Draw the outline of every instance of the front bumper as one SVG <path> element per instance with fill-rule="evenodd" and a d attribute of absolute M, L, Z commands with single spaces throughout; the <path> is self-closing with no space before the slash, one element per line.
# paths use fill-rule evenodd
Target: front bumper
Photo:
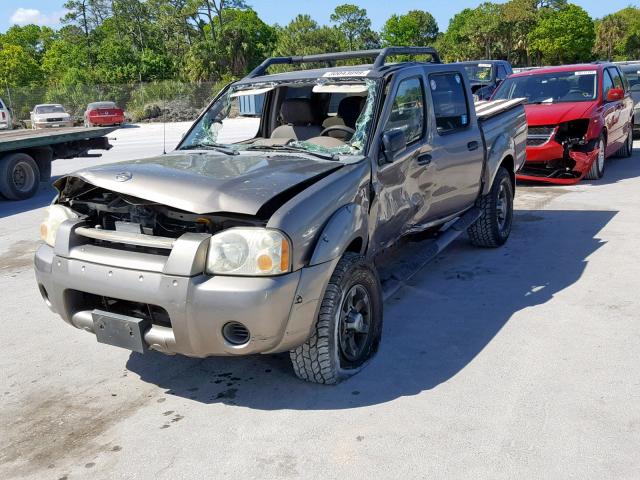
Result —
<path fill-rule="evenodd" d="M 578 183 L 589 171 L 599 152 L 598 148 L 590 144 L 574 148 L 566 148 L 552 139 L 542 146 L 527 146 L 527 159 L 520 171 L 516 173 L 516 178 L 521 181 L 529 181 L 568 185 Z"/>
<path fill-rule="evenodd" d="M 104 309 L 104 298 L 147 305 L 150 309 L 159 307 L 168 313 L 170 325 L 152 323 L 142 337 L 149 348 L 167 353 L 177 353 L 195 357 L 219 355 L 243 355 L 286 351 L 303 343 L 311 334 L 321 299 L 337 260 L 276 277 L 235 277 L 206 275 L 202 273 L 206 254 L 202 247 L 208 240 L 208 236 L 186 234 L 178 240 L 168 257 L 101 247 L 85 241 L 73 232 L 79 224 L 68 220 L 59 229 L 55 249 L 43 244 L 36 251 L 35 268 L 38 285 L 47 305 L 71 325 L 93 333 L 92 310 Z M 250 331 L 250 340 L 242 345 L 231 344 L 223 337 L 222 328 L 229 322 L 240 322 Z M 103 300 L 97 303 L 86 298 Z"/>

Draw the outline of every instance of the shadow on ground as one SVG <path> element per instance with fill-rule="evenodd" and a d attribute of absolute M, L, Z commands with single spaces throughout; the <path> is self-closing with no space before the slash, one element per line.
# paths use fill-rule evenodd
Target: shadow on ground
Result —
<path fill-rule="evenodd" d="M 2 218 L 37 209 L 49 205 L 57 193 L 57 192 L 51 184 L 60 177 L 54 177 L 49 182 L 41 183 L 40 187 L 37 193 L 34 197 L 25 200 L 17 201 L 13 201 L 5 200 L 0 196 L 0 218 Z"/>
<path fill-rule="evenodd" d="M 144 355 L 132 354 L 126 368 L 140 376 L 142 380 L 166 389 L 166 393 L 205 403 L 223 402 L 255 409 L 343 409 L 386 402 L 434 388 L 459 373 L 482 351 L 514 314 L 528 307 L 542 304 L 577 281 L 583 273 L 589 256 L 602 246 L 597 234 L 616 214 L 610 211 L 567 211 L 525 210 L 517 212 L 512 236 L 508 244 L 500 249 L 475 249 L 464 240 L 457 241 L 450 249 L 415 275 L 412 281 L 386 303 L 383 342 L 378 354 L 362 372 L 337 386 L 331 387 L 310 384 L 297 380 L 293 375 L 287 354 L 233 358 L 191 359 L 179 356 L 169 357 L 153 352 Z M 400 269 L 413 263 L 413 245 L 398 263 Z"/>

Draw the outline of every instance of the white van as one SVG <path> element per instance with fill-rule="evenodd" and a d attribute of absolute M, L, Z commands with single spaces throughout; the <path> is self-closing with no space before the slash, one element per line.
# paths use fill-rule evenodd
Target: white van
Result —
<path fill-rule="evenodd" d="M 0 130 L 7 129 L 12 129 L 12 124 L 11 111 L 9 107 L 4 103 L 2 99 L 0 99 Z"/>

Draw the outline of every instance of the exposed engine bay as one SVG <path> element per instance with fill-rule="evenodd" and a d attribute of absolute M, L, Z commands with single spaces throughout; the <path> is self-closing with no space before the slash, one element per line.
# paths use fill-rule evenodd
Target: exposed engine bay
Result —
<path fill-rule="evenodd" d="M 232 227 L 241 226 L 264 226 L 264 222 L 249 217 L 245 218 L 233 218 L 229 216 L 220 215 L 194 214 L 142 199 L 111 191 L 84 183 L 80 192 L 75 192 L 67 197 L 66 189 L 62 192 L 58 203 L 67 206 L 82 217 L 86 218 L 87 224 L 94 228 L 106 230 L 115 230 L 173 238 L 177 238 L 187 232 L 213 234 Z"/>

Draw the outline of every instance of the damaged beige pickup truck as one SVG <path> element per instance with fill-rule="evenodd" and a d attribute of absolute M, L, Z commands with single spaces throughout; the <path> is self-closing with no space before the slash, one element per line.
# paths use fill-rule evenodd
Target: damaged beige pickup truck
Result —
<path fill-rule="evenodd" d="M 47 305 L 70 325 L 94 333 L 99 341 L 143 353 L 148 349 L 194 357 L 289 352 L 296 375 L 306 381 L 333 384 L 359 371 L 375 353 L 381 340 L 383 314 L 382 291 L 375 264 L 381 253 L 409 233 L 429 231 L 435 239 L 426 247 L 434 256 L 465 230 L 473 244 L 495 248 L 505 243 L 511 230 L 516 171 L 524 161 L 527 128 L 522 103 L 518 100 L 474 104 L 464 66 L 442 63 L 432 48 L 394 47 L 380 50 L 268 59 L 243 79 L 226 87 L 203 112 L 172 154 L 91 168 L 60 178 L 54 183 L 59 192 L 41 226 L 42 243 L 34 257 L 38 286 Z M 268 74 L 267 69 L 276 64 L 326 64 L 330 67 Z M 386 62 L 391 55 L 428 56 L 428 61 Z M 334 63 L 357 58 L 373 58 L 373 64 L 339 67 Z M 256 107 L 247 116 L 245 101 Z"/>

